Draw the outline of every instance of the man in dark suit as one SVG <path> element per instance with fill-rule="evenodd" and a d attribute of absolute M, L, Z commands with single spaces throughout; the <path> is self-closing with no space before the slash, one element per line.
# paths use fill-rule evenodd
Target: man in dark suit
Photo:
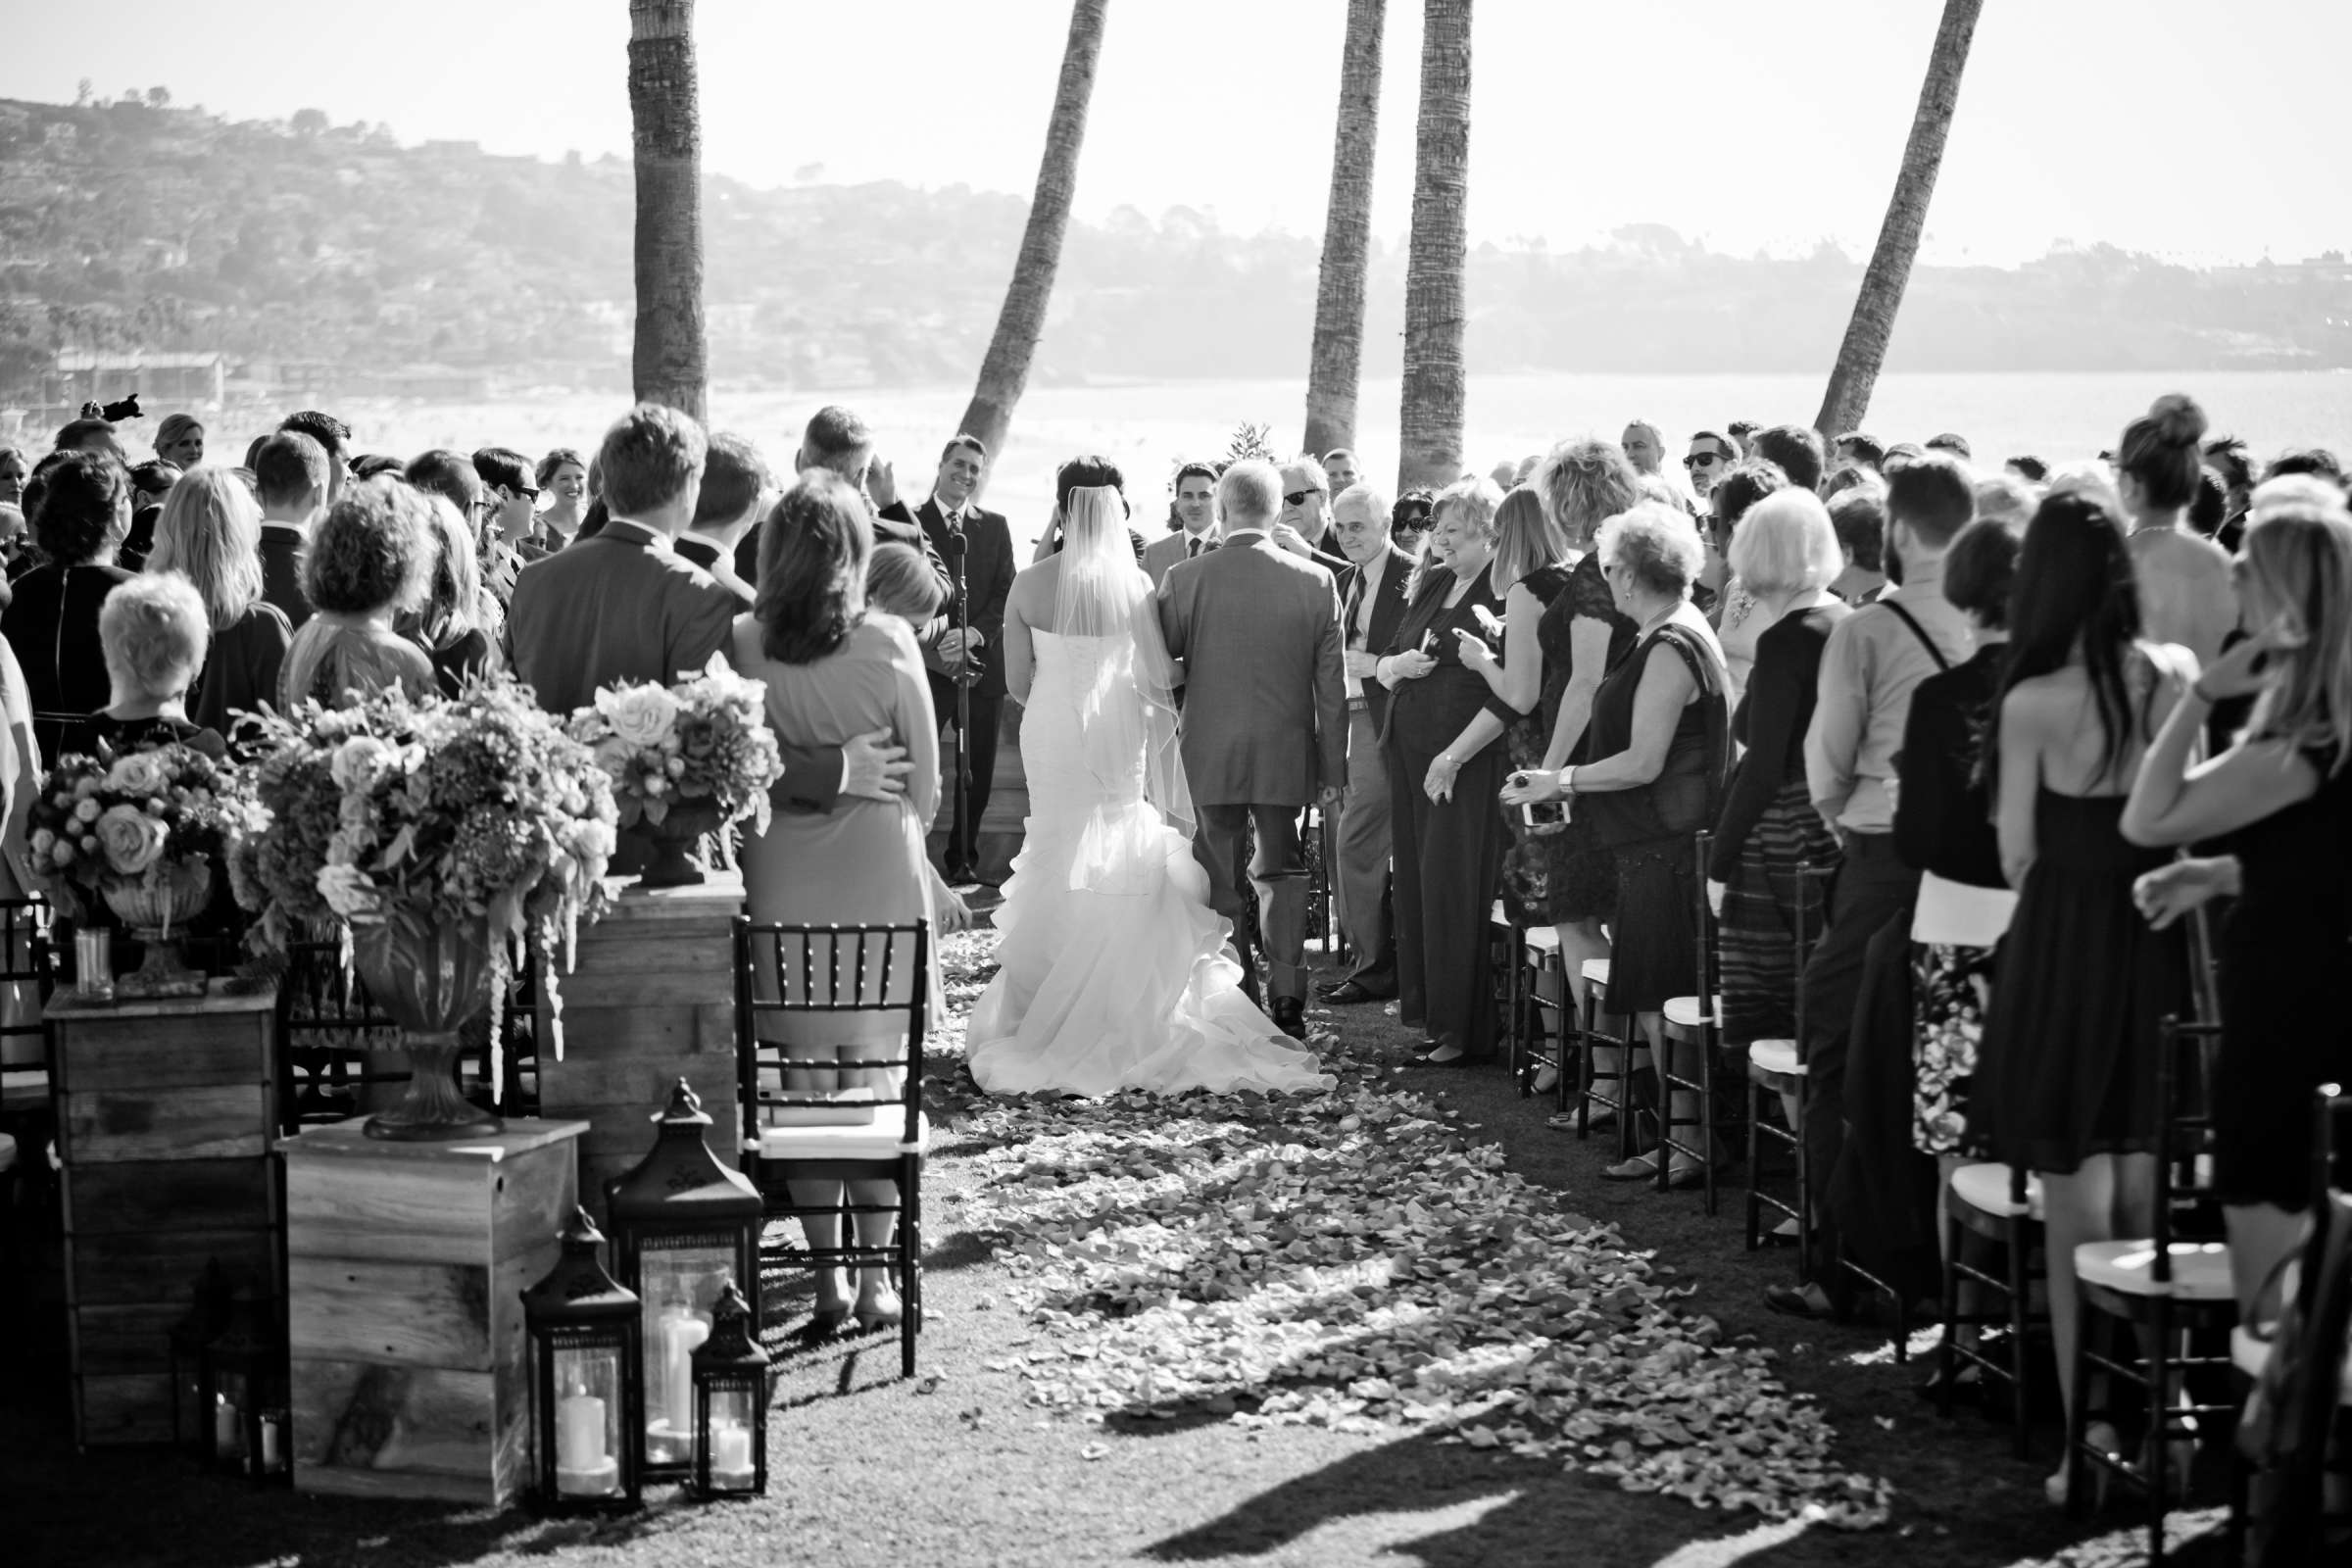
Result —
<path fill-rule="evenodd" d="M 872 432 L 854 411 L 830 405 L 818 411 L 806 427 L 793 466 L 794 474 L 811 467 L 825 467 L 839 474 L 869 499 L 875 543 L 902 542 L 925 556 L 936 576 L 943 605 L 953 596 L 953 578 L 911 513 L 898 495 L 893 465 L 877 456 Z M 737 575 L 758 589 L 762 523 L 756 522 L 736 547 Z M 918 644 L 929 654 L 947 627 L 944 617 L 916 629 Z"/>
<path fill-rule="evenodd" d="M 612 520 L 596 538 L 529 564 L 517 579 L 505 630 L 510 664 L 534 690 L 541 708 L 564 715 L 593 702 L 597 689 L 622 678 L 669 684 L 699 671 L 730 643 L 736 605 L 732 594 L 677 553 L 672 542 L 693 517 L 707 455 L 707 439 L 693 418 L 673 409 L 640 404 L 614 423 L 604 438 L 599 461 Z"/>
<path fill-rule="evenodd" d="M 1258 850 L 1249 872 L 1256 886 L 1270 972 L 1270 1017 L 1286 1034 L 1304 1039 L 1304 938 L 1309 888 L 1298 827 L 1300 808 L 1318 799 L 1328 811 L 1340 799 L 1348 770 L 1348 727 L 1337 596 L 1330 574 L 1275 544 L 1269 534 L 1283 495 L 1281 473 L 1268 463 L 1237 463 L 1218 483 L 1225 535 L 1220 549 L 1172 566 L 1158 595 L 1157 611 L 1169 654 L 1183 665 L 1185 697 L 1180 745 L 1199 822 L 1194 849 L 1210 882 L 1212 907 L 1237 923 L 1242 911 L 1238 882 L 1245 830 L 1254 824 Z"/>
<path fill-rule="evenodd" d="M 1378 739 L 1386 725 L 1390 694 L 1372 674 L 1380 653 L 1389 646 L 1406 610 L 1412 559 L 1391 541 L 1391 502 L 1372 487 L 1359 485 L 1343 493 L 1334 504 L 1334 531 L 1352 564 L 1341 581 L 1342 618 L 1349 737 L 1347 792 L 1339 823 L 1333 878 L 1341 929 L 1356 959 L 1350 973 L 1323 990 L 1326 1001 L 1345 1005 L 1396 996 L 1395 956 L 1390 916 L 1391 808 L 1388 775 Z"/>
<path fill-rule="evenodd" d="M 301 583 L 301 558 L 311 524 L 327 500 L 332 470 L 328 453 L 310 434 L 288 431 L 273 435 L 261 442 L 254 458 L 257 492 L 263 512 L 260 548 L 264 576 L 264 599 L 285 613 L 291 626 L 299 630 L 313 612 Z"/>
<path fill-rule="evenodd" d="M 1150 543 L 1145 549 L 1142 562 L 1156 590 L 1164 581 L 1168 570 L 1178 562 L 1193 559 L 1217 547 L 1214 499 L 1217 474 L 1207 463 L 1188 462 L 1178 469 L 1174 482 L 1176 529 Z"/>
<path fill-rule="evenodd" d="M 704 570 L 733 595 L 742 611 L 753 608 L 754 590 L 734 569 L 734 546 L 758 519 L 773 480 L 757 448 L 747 439 L 724 432 L 710 434 L 706 465 L 692 521 L 675 542 L 678 554 Z"/>
<path fill-rule="evenodd" d="M 959 433 L 944 448 L 931 495 L 915 513 L 923 534 L 954 579 L 954 589 L 942 612 L 946 629 L 925 657 L 935 708 L 943 721 L 955 722 L 958 681 L 968 683 L 968 731 L 964 739 L 971 782 L 957 831 L 952 828 L 944 858 L 951 883 L 976 877 L 979 823 L 988 804 L 1006 685 L 1001 651 L 1005 606 L 1014 575 L 1009 528 L 1003 515 L 979 507 L 972 499 L 986 472 L 987 453 L 981 440 Z"/>

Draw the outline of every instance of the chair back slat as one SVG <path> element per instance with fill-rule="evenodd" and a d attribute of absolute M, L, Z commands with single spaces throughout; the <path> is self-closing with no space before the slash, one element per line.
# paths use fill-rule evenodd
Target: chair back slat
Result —
<path fill-rule="evenodd" d="M 756 1148 L 767 1112 L 792 1108 L 863 1109 L 900 1108 L 906 1142 L 917 1137 L 929 998 L 929 927 L 925 921 L 852 926 L 757 923 L 740 916 L 734 923 L 738 1071 L 747 1148 Z M 795 1016 L 904 1014 L 904 1055 L 894 1044 L 873 1046 L 885 1054 L 795 1056 L 794 1046 L 762 1038 L 762 1027 Z M 897 1079 L 851 1089 L 793 1088 L 787 1074 L 836 1071 L 892 1073 Z"/>
<path fill-rule="evenodd" d="M 2212 1072 L 2222 1028 L 2214 1022 L 2184 1022 L 2176 1014 L 2167 1014 L 2160 1022 L 2157 1072 L 2156 1186 L 2153 1224 L 2152 1279 L 2160 1285 L 2172 1284 L 2171 1247 L 2174 1237 L 2176 1206 L 2182 1201 L 2212 1198 L 2212 1177 L 2198 1175 L 2201 1162 L 2209 1168 L 2213 1142 Z"/>

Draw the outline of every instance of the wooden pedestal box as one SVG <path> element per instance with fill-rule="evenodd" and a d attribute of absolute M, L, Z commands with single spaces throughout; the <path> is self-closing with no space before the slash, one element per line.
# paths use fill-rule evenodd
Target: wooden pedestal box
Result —
<path fill-rule="evenodd" d="M 270 1151 L 277 1130 L 277 1025 L 274 991 L 232 997 L 217 979 L 207 997 L 107 1004 L 58 990 L 47 1006 L 55 1030 L 65 1271 L 76 1441 L 85 1446 L 172 1440 L 170 1329 L 189 1309 L 192 1289 L 210 1261 L 219 1260 L 231 1287 L 280 1297 L 282 1222 L 277 1165 Z"/>
<path fill-rule="evenodd" d="M 626 880 L 600 921 L 580 930 L 573 969 L 558 975 L 563 1009 L 564 1060 L 554 1058 L 546 985 L 542 982 L 536 1030 L 541 1113 L 589 1122 L 579 1154 L 582 1202 L 603 1226 L 605 1182 L 634 1166 L 654 1142 L 654 1122 L 678 1078 L 688 1079 L 712 1121 L 709 1145 L 731 1169 L 739 1164 L 741 1123 L 736 1092 L 731 920 L 743 911 L 743 882 L 735 875 L 716 874 L 705 885 L 648 891 Z"/>
<path fill-rule="evenodd" d="M 454 1143 L 391 1143 L 368 1139 L 359 1118 L 284 1139 L 294 1480 L 297 1491 L 503 1505 L 529 1485 L 530 1377 L 520 1293 L 551 1267 L 578 1194 L 575 1154 L 582 1123 L 516 1119 L 496 1136 Z"/>

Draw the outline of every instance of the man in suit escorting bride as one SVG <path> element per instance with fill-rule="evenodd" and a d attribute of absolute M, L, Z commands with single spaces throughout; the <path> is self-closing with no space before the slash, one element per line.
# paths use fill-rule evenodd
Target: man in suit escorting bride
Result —
<path fill-rule="evenodd" d="M 1348 730 L 1338 596 L 1330 573 L 1277 546 L 1270 533 L 1283 502 L 1282 474 L 1271 465 L 1250 460 L 1230 467 L 1217 485 L 1224 534 L 1220 548 L 1171 565 L 1158 592 L 1157 612 L 1169 656 L 1180 664 L 1185 690 L 1180 748 L 1199 822 L 1194 851 L 1209 879 L 1211 907 L 1238 926 L 1243 909 L 1239 884 L 1246 831 L 1254 823 L 1257 853 L 1247 873 L 1256 885 L 1270 974 L 1269 1015 L 1286 1034 L 1304 1039 L 1304 945 L 1309 887 L 1298 821 L 1304 806 L 1318 799 L 1328 811 L 1347 782 Z"/>

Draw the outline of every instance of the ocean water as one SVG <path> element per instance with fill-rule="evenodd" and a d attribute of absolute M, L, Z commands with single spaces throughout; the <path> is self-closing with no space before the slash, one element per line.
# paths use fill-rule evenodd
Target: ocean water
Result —
<path fill-rule="evenodd" d="M 2137 372 L 1889 374 L 1881 378 L 1864 426 L 1887 442 L 1957 430 L 1986 465 L 2029 452 L 2054 463 L 2094 456 L 2159 394 L 2183 389 L 2203 403 L 2217 430 L 2241 434 L 2263 455 L 2313 443 L 2352 452 L 2352 372 Z M 1303 382 L 1281 380 L 1194 381 L 1085 387 L 1033 386 L 1024 397 L 990 480 L 985 503 L 1004 513 L 1025 548 L 1050 516 L 1054 466 L 1075 454 L 1103 454 L 1123 466 L 1129 496 L 1147 535 L 1165 516 L 1169 475 L 1181 460 L 1221 457 L 1238 423 L 1270 423 L 1274 448 L 1290 452 L 1302 431 Z M 1665 431 L 1676 458 L 1687 433 L 1740 419 L 1808 422 L 1818 406 L 1823 380 L 1811 375 L 1702 375 L 1544 374 L 1473 376 L 1466 411 L 1465 466 L 1481 472 L 1578 434 L 1617 435 L 1629 418 L 1645 418 Z M 807 416 L 825 403 L 845 403 L 864 415 L 911 501 L 926 493 L 940 447 L 955 431 L 970 390 L 962 386 L 712 394 L 711 424 L 754 439 L 779 466 L 789 461 Z M 558 444 L 591 450 L 620 400 L 597 395 L 536 393 L 482 405 L 354 401 L 337 408 L 354 426 L 359 450 L 410 455 L 433 447 L 513 446 L 534 457 Z M 1357 418 L 1363 472 L 1385 486 L 1395 479 L 1399 383 L 1392 379 L 1364 383 Z M 258 415 L 210 432 L 213 456 L 231 460 L 268 422 Z"/>

